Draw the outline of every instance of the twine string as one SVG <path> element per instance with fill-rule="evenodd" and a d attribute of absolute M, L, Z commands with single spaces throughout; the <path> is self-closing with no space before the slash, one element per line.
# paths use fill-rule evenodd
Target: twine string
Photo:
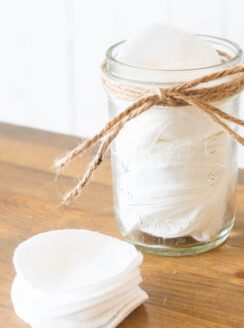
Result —
<path fill-rule="evenodd" d="M 82 190 L 89 182 L 93 174 L 102 162 L 107 151 L 112 142 L 117 136 L 123 127 L 131 120 L 137 117 L 154 106 L 164 106 L 168 110 L 174 107 L 183 106 L 187 106 L 194 110 L 198 110 L 208 116 L 228 134 L 232 138 L 244 146 L 244 138 L 229 126 L 227 122 L 236 124 L 238 126 L 244 126 L 244 121 L 221 110 L 209 102 L 219 101 L 237 94 L 244 88 L 244 66 L 239 66 L 212 73 L 187 82 L 165 88 L 149 89 L 121 84 L 121 82 L 111 79 L 106 72 L 106 65 L 104 62 L 101 67 L 102 69 L 102 79 L 105 89 L 116 96 L 125 99 L 137 99 L 123 111 L 108 122 L 102 130 L 94 136 L 76 147 L 55 162 L 55 166 L 58 171 L 64 168 L 74 159 L 78 157 L 93 145 L 101 141 L 100 147 L 94 157 L 88 165 L 83 176 L 79 180 L 76 186 L 70 191 L 65 194 L 63 198 L 63 203 L 68 203 L 79 196 Z M 229 80 L 212 86 L 200 86 L 203 84 L 221 79 L 228 77 L 233 77 Z"/>

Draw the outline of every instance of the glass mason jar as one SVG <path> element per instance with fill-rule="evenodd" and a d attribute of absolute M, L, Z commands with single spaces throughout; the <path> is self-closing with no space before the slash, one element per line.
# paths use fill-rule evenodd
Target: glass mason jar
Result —
<path fill-rule="evenodd" d="M 122 234 L 127 240 L 143 250 L 165 255 L 170 255 L 174 256 L 201 253 L 216 247 L 224 242 L 229 235 L 234 222 L 235 212 L 235 190 L 237 177 L 236 142 L 218 125 L 205 114 L 193 107 L 171 107 L 155 106 L 127 123 L 113 142 L 111 149 L 115 214 Z M 111 79 L 134 86 L 155 88 L 168 86 L 240 64 L 242 60 L 242 51 L 239 46 L 232 42 L 219 38 L 201 35 L 201 37 L 211 43 L 216 49 L 225 53 L 228 59 L 218 65 L 196 69 L 178 70 L 145 69 L 128 65 L 118 61 L 116 57 L 122 42 L 116 44 L 108 49 L 106 56 L 106 67 L 105 72 Z M 108 94 L 108 103 L 110 118 L 114 117 L 131 104 L 133 100 L 122 100 L 112 94 Z M 233 115 L 238 116 L 239 104 L 239 95 L 213 103 L 219 108 Z M 208 87 L 217 82 L 209 82 Z"/>

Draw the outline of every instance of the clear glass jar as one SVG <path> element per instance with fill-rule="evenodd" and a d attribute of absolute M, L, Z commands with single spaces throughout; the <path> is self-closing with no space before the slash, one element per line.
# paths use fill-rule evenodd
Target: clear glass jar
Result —
<path fill-rule="evenodd" d="M 161 107 L 152 108 L 126 124 L 112 145 L 111 149 L 115 213 L 121 232 L 126 239 L 144 250 L 164 255 L 188 255 L 204 252 L 216 247 L 224 242 L 229 235 L 234 222 L 235 210 L 235 191 L 237 175 L 236 144 L 222 129 L 205 114 L 191 107 Z M 106 64 L 106 73 L 111 78 L 124 83 L 138 86 L 163 87 L 195 78 L 212 72 L 239 65 L 242 60 L 242 52 L 239 46 L 232 42 L 218 38 L 206 36 L 201 36 L 213 45 L 217 49 L 227 54 L 232 58 L 218 65 L 198 69 L 180 70 L 170 70 L 144 69 L 127 65 L 116 60 L 116 55 L 122 43 L 115 44 L 107 51 Z M 239 104 L 239 96 L 234 96 L 214 104 L 232 115 L 238 116 Z M 110 93 L 109 97 L 109 113 L 111 118 L 125 109 L 132 101 L 121 100 Z"/>

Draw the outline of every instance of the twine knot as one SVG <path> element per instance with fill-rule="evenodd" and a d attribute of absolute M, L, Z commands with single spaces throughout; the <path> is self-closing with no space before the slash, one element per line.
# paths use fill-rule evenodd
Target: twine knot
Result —
<path fill-rule="evenodd" d="M 243 145 L 244 143 L 244 138 L 239 135 L 235 130 L 230 127 L 228 123 L 233 123 L 239 126 L 244 126 L 244 121 L 236 117 L 231 115 L 212 105 L 211 103 L 228 98 L 237 94 L 244 88 L 244 66 L 239 66 L 212 73 L 187 82 L 182 83 L 165 88 L 160 88 L 154 89 L 148 88 L 135 87 L 131 85 L 121 84 L 119 81 L 111 79 L 106 69 L 106 62 L 101 65 L 102 79 L 105 89 L 119 98 L 135 100 L 127 108 L 107 123 L 105 127 L 97 134 L 76 147 L 65 155 L 55 163 L 56 169 L 59 170 L 65 167 L 74 159 L 78 157 L 87 149 L 99 141 L 101 141 L 100 146 L 96 154 L 88 166 L 84 174 L 80 179 L 75 188 L 64 195 L 63 202 L 66 203 L 79 196 L 82 189 L 86 186 L 94 172 L 101 163 L 110 145 L 127 122 L 140 115 L 154 106 L 167 106 L 165 107 L 189 106 L 197 110 L 201 111 L 208 116 L 236 141 Z M 231 76 L 231 79 L 227 79 L 223 82 L 207 87 L 203 84 L 214 81 Z"/>
<path fill-rule="evenodd" d="M 156 90 L 159 100 L 159 105 L 177 106 L 179 102 L 175 93 L 170 90 L 172 89 L 168 88 L 157 88 Z"/>

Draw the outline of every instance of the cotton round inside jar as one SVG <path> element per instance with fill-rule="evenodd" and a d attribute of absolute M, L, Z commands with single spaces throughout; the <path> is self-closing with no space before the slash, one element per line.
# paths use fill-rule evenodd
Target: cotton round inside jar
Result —
<path fill-rule="evenodd" d="M 154 106 L 126 124 L 113 142 L 112 152 L 115 210 L 123 235 L 129 240 L 146 249 L 168 255 L 177 255 L 203 252 L 220 244 L 228 237 L 234 218 L 234 199 L 237 167 L 236 162 L 236 145 L 221 127 L 208 116 L 198 109 L 187 106 L 172 107 L 168 106 Z M 229 67 L 238 65 L 241 61 L 241 51 L 238 46 L 228 41 L 212 37 L 192 35 L 175 28 L 156 24 L 139 31 L 126 41 L 115 45 L 108 50 L 106 63 L 108 76 L 115 81 L 137 87 L 145 87 L 154 89 L 184 82 Z M 133 100 L 120 98 L 111 93 L 109 97 L 109 111 L 111 118 L 123 111 Z M 232 115 L 238 115 L 238 96 L 233 96 L 213 104 L 222 110 Z M 217 82 L 208 82 L 209 87 Z"/>

